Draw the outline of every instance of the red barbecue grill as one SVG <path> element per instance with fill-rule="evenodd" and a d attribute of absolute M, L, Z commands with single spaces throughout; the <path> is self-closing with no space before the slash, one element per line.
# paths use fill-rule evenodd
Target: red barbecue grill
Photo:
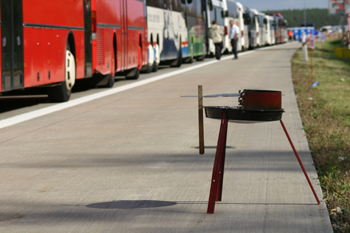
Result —
<path fill-rule="evenodd" d="M 284 111 L 281 107 L 281 91 L 259 90 L 244 90 L 238 94 L 229 94 L 205 96 L 203 97 L 210 97 L 225 96 L 223 97 L 234 96 L 239 97 L 238 101 L 239 105 L 234 107 L 230 106 L 211 106 L 205 107 L 206 118 L 221 119 L 221 124 L 217 147 L 213 169 L 207 213 L 214 213 L 215 201 L 222 201 L 222 193 L 224 172 L 226 144 L 227 134 L 228 122 L 241 123 L 252 123 L 276 121 L 280 121 L 282 127 L 288 139 L 313 193 L 316 199 L 318 204 L 321 204 L 310 181 L 304 167 L 284 125 L 282 119 L 282 114 Z"/>

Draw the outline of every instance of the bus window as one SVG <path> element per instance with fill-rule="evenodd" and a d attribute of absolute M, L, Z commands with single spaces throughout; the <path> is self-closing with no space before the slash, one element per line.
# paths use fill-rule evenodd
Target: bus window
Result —
<path fill-rule="evenodd" d="M 215 8 L 216 14 L 216 20 L 218 25 L 220 25 L 224 26 L 224 18 L 222 17 L 222 13 L 223 9 L 221 8 Z"/>
<path fill-rule="evenodd" d="M 183 11 L 181 3 L 181 1 L 173 1 L 171 2 L 172 8 L 171 9 L 175 11 Z"/>
<path fill-rule="evenodd" d="M 147 0 L 147 5 L 150 6 L 160 8 L 164 8 L 164 5 L 163 0 Z"/>
<path fill-rule="evenodd" d="M 251 25 L 251 29 L 255 30 L 256 28 L 256 20 L 255 13 L 251 11 L 250 11 Z"/>
<path fill-rule="evenodd" d="M 215 11 L 213 10 L 216 8 L 212 8 L 212 10 L 210 12 L 210 18 L 211 22 L 210 23 L 212 23 L 212 21 L 216 19 L 215 15 Z"/>
<path fill-rule="evenodd" d="M 237 12 L 237 7 L 236 3 L 228 1 L 227 4 L 229 15 L 229 17 L 236 18 L 238 17 Z"/>
<path fill-rule="evenodd" d="M 264 16 L 262 15 L 257 16 L 259 17 L 259 21 L 260 27 L 264 27 Z"/>

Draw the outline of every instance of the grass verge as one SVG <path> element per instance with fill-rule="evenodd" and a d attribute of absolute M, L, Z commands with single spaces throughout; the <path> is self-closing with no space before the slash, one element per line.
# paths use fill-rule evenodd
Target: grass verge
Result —
<path fill-rule="evenodd" d="M 292 59 L 292 74 L 295 91 L 301 116 L 311 152 L 314 160 L 323 191 L 323 196 L 330 214 L 333 228 L 335 232 L 350 232 L 350 59 L 345 60 L 334 56 L 334 49 L 340 47 L 341 40 L 326 41 L 323 46 L 320 42 L 316 44 L 316 48 L 313 52 L 313 71 L 314 81 L 320 81 L 319 86 L 310 89 L 311 81 L 310 56 L 308 62 L 303 61 L 302 49 L 297 50 Z M 324 52 L 324 61 L 323 63 L 322 48 Z"/>

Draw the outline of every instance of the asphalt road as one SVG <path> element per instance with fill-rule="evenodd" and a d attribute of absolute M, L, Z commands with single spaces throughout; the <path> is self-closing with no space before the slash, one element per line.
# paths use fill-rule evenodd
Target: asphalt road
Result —
<path fill-rule="evenodd" d="M 263 49 L 239 55 L 239 60 L 232 60 L 231 56 L 220 61 L 208 60 L 184 66 L 180 69 L 162 69 L 158 72 L 142 76 L 139 81 L 116 80 L 115 88 L 109 90 L 101 88 L 75 92 L 67 104 L 50 104 L 43 95 L 29 104 L 5 110 L 0 114 L 0 144 L 1 156 L 0 165 L 1 189 L 0 232 L 7 232 L 202 232 L 333 232 L 301 122 L 291 79 L 291 57 L 300 44 L 295 43 Z M 284 94 L 282 105 L 285 110 L 283 120 L 320 199 L 321 205 L 317 204 L 279 122 L 252 124 L 229 124 L 227 145 L 223 200 L 216 204 L 215 214 L 206 214 L 212 170 L 220 122 L 205 118 L 205 155 L 198 155 L 198 122 L 196 98 L 183 98 L 179 96 L 197 94 L 197 85 L 203 85 L 204 94 L 230 93 L 245 89 L 259 89 L 280 90 Z M 223 105 L 234 106 L 238 104 L 237 98 L 213 98 L 204 100 L 204 106 Z"/>

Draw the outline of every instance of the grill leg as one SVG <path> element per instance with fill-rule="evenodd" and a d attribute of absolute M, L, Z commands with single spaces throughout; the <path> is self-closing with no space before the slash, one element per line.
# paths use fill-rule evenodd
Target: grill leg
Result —
<path fill-rule="evenodd" d="M 219 169 L 219 185 L 218 194 L 216 200 L 217 201 L 222 201 L 222 196 L 223 184 L 224 174 L 225 160 L 227 136 L 227 130 L 228 126 L 226 121 L 225 132 L 223 134 L 223 138 L 222 138 L 224 145 L 223 145 L 221 165 Z"/>
<path fill-rule="evenodd" d="M 214 164 L 213 169 L 209 199 L 208 207 L 207 212 L 213 214 L 214 212 L 215 206 L 215 202 L 221 200 L 222 193 L 223 171 L 224 166 L 223 166 L 225 158 L 226 140 L 227 136 L 228 120 L 226 116 L 226 111 L 223 111 L 220 130 L 217 147 Z"/>
<path fill-rule="evenodd" d="M 305 170 L 303 165 L 295 148 L 292 142 L 286 129 L 282 120 L 280 120 L 281 125 L 288 139 L 293 150 L 303 172 L 306 178 L 313 193 L 318 204 L 320 204 L 320 202 L 313 187 Z"/>

